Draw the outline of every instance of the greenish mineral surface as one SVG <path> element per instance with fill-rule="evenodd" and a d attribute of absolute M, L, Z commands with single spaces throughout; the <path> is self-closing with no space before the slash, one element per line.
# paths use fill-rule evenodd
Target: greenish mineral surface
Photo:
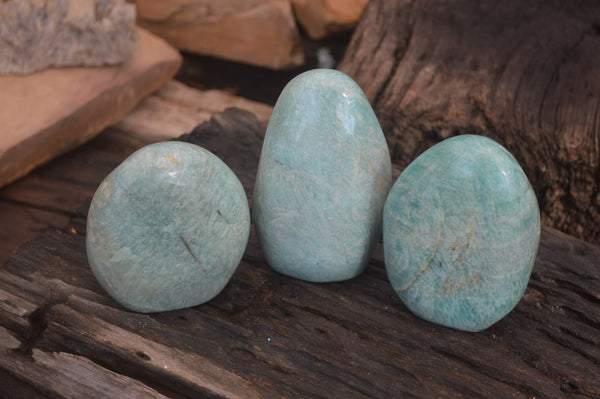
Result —
<path fill-rule="evenodd" d="M 116 300 L 128 309 L 141 312 L 156 312 L 198 305 L 211 299 L 223 289 L 236 269 L 245 250 L 250 228 L 249 207 L 243 187 L 232 171 L 218 158 L 206 150 L 191 144 L 175 142 L 168 142 L 150 145 L 137 151 L 116 168 L 102 183 L 93 197 L 87 221 L 87 256 L 94 274 L 104 289 Z"/>
<path fill-rule="evenodd" d="M 261 154 L 253 200 L 253 221 L 263 250 L 270 265 L 283 274 L 314 282 L 325 282 L 349 279 L 361 273 L 367 264 L 374 246 L 381 235 L 381 218 L 383 205 L 391 183 L 391 164 L 387 144 L 372 108 L 359 86 L 345 74 L 333 70 L 319 69 L 301 74 L 288 83 L 279 97 L 269 123 Z"/>
<path fill-rule="evenodd" d="M 522 297 L 532 271 L 537 251 L 540 232 L 540 219 L 537 200 L 528 180 L 515 159 L 501 146 L 492 140 L 481 136 L 465 135 L 449 139 L 429 149 L 408 166 L 391 189 L 384 208 L 383 237 L 386 269 L 390 280 L 398 295 L 412 312 L 429 321 L 461 330 L 477 331 L 487 328 L 510 312 Z"/>

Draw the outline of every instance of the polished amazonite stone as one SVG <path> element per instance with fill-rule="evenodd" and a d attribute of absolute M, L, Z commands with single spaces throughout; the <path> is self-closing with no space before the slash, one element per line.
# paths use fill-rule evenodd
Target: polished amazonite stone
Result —
<path fill-rule="evenodd" d="M 100 185 L 93 198 L 87 220 L 87 255 L 92 271 L 102 286 L 112 297 L 126 308 L 141 312 L 154 312 L 194 306 L 210 300 L 222 290 L 236 269 L 245 250 L 250 230 L 250 216 L 247 198 L 240 182 L 231 170 L 216 156 L 196 145 L 178 142 L 166 142 L 147 146 L 137 151 L 116 168 Z"/>
<path fill-rule="evenodd" d="M 540 231 L 540 218 L 537 200 L 526 176 L 512 155 L 493 140 L 480 136 L 462 135 L 441 142 L 422 154 L 405 169 L 391 189 L 384 208 L 383 238 L 386 269 L 390 280 L 398 295 L 410 310 L 426 320 L 460 330 L 477 331 L 487 328 L 510 312 L 522 297 L 532 271 L 538 247 Z"/>
<path fill-rule="evenodd" d="M 374 245 L 381 236 L 381 218 L 384 201 L 391 185 L 391 163 L 386 141 L 370 104 L 357 84 L 345 74 L 334 70 L 320 69 L 303 73 L 289 82 L 280 95 L 269 123 L 262 150 L 254 192 L 253 207 L 253 220 L 261 246 L 268 262 L 277 271 L 290 276 L 314 282 L 329 282 L 349 279 L 361 273 L 367 265 Z"/>

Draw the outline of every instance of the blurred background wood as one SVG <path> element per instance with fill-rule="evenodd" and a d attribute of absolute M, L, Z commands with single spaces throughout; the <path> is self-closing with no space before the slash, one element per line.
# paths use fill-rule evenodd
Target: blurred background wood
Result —
<path fill-rule="evenodd" d="M 230 107 L 235 107 L 253 112 L 262 123 L 268 123 L 272 110 L 272 106 L 240 97 L 221 90 L 197 90 L 172 79 L 156 92 L 144 100 L 131 112 L 114 126 L 126 133 L 131 137 L 140 137 L 147 141 L 160 141 L 173 138 L 190 131 L 199 124 L 208 120 L 214 114 Z"/>
<path fill-rule="evenodd" d="M 403 168 L 430 146 L 448 137 L 465 133 L 482 134 L 499 141 L 516 157 L 534 186 L 540 205 L 543 223 L 594 243 L 600 243 L 600 6 L 599 2 L 583 0 L 568 2 L 537 0 L 532 1 L 506 0 L 481 1 L 473 0 L 370 0 L 339 68 L 357 80 L 371 101 L 389 142 L 393 158 Z"/>

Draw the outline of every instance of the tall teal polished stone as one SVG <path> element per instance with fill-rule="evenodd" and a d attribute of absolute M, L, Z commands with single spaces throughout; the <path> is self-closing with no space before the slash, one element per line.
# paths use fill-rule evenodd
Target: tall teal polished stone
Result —
<path fill-rule="evenodd" d="M 383 238 L 386 269 L 391 283 L 401 299 L 412 312 L 429 321 L 457 329 L 469 331 L 480 331 L 492 325 L 511 311 L 522 297 L 532 271 L 538 247 L 540 231 L 540 219 L 537 200 L 526 176 L 512 155 L 493 140 L 481 136 L 463 135 L 443 141 L 422 154 L 405 169 L 391 189 L 384 208 Z"/>
<path fill-rule="evenodd" d="M 193 144 L 177 142 L 166 142 L 147 146 L 134 153 L 120 165 L 101 183 L 92 200 L 87 221 L 87 255 L 92 271 L 102 286 L 112 297 L 126 308 L 140 312 L 157 312 L 193 306 L 210 300 L 222 290 L 236 269 L 245 250 L 250 230 L 250 213 L 245 191 L 235 174 L 215 155 Z"/>
<path fill-rule="evenodd" d="M 361 273 L 367 264 L 374 246 L 381 234 L 381 215 L 385 198 L 391 185 L 391 163 L 386 141 L 370 104 L 357 84 L 345 74 L 333 70 L 319 69 L 303 73 L 289 82 L 280 95 L 270 120 L 263 145 L 255 186 L 253 202 L 253 221 L 264 253 L 269 264 L 279 272 L 297 278 L 315 282 L 326 282 L 350 279 Z"/>

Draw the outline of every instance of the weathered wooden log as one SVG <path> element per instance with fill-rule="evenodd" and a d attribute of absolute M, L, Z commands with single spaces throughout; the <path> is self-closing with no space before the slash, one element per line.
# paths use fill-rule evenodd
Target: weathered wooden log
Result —
<path fill-rule="evenodd" d="M 271 116 L 272 106 L 266 104 L 253 101 L 219 90 L 197 90 L 175 80 L 171 80 L 155 93 L 142 101 L 133 111 L 115 125 L 119 129 L 137 137 L 142 137 L 149 141 L 169 139 L 177 137 L 191 130 L 200 124 L 209 120 L 213 114 L 223 111 L 227 108 L 234 107 L 250 111 L 262 122 L 266 124 Z"/>
<path fill-rule="evenodd" d="M 0 373 L 1 393 L 8 398 L 42 398 L 46 397 L 73 398 L 77 397 L 98 398 L 102 397 L 125 398 L 144 398 L 165 399 L 168 398 L 144 384 L 130 378 L 106 369 L 84 357 L 60 352 L 47 352 L 34 348 L 28 356 L 16 355 L 23 344 L 4 328 L 0 327 L 0 361 L 3 365 L 3 369 Z M 26 386 L 21 382 L 27 382 Z"/>
<path fill-rule="evenodd" d="M 44 383 L 33 384 L 40 367 L 29 370 L 21 365 L 38 365 L 41 359 L 58 370 L 66 370 L 71 361 L 93 369 L 115 393 L 121 387 L 104 370 L 132 380 L 137 390 L 145 387 L 170 397 L 222 397 L 258 396 L 267 398 L 326 397 L 485 397 L 592 398 L 600 396 L 600 248 L 546 227 L 542 231 L 541 245 L 529 288 L 516 309 L 495 325 L 481 333 L 468 333 L 445 328 L 418 319 L 403 306 L 386 278 L 380 245 L 364 274 L 350 281 L 328 284 L 309 283 L 280 275 L 268 267 L 255 236 L 251 236 L 245 255 L 231 282 L 219 296 L 204 305 L 170 312 L 143 314 L 127 311 L 106 295 L 91 273 L 85 256 L 85 214 L 80 214 L 63 229 L 51 229 L 18 250 L 0 272 L 0 292 L 10 293 L 0 310 L 0 350 L 0 383 L 4 377 L 10 384 L 0 384 L 0 397 L 6 389 L 37 392 Z M 203 146 L 225 160 L 240 178 L 247 192 L 251 194 L 265 125 L 247 112 L 230 108 L 182 139 Z M 98 164 L 116 166 L 131 149 L 99 148 L 88 155 Z M 70 397 L 81 397 L 90 386 L 74 387 Z M 52 391 L 54 397 L 69 397 L 64 391 Z M 77 379 L 78 368 L 70 373 Z M 214 377 L 222 370 L 223 379 Z"/>
<path fill-rule="evenodd" d="M 504 0 L 479 2 L 475 0 L 372 0 L 367 6 L 340 67 L 360 84 L 373 104 L 390 145 L 394 160 L 404 167 L 425 150 L 442 139 L 462 133 L 482 134 L 497 140 L 513 153 L 532 182 L 539 200 L 544 223 L 589 241 L 600 243 L 600 4 L 591 1 L 563 2 Z"/>

